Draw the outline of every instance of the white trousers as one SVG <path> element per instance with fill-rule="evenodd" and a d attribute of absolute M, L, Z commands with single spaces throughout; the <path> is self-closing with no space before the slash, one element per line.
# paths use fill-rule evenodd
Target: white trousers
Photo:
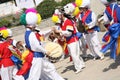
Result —
<path fill-rule="evenodd" d="M 14 67 L 15 66 L 5 67 L 2 65 L 1 70 L 1 76 L 2 80 L 12 80 L 12 75 L 14 74 L 12 74 Z"/>
<path fill-rule="evenodd" d="M 27 80 L 40 80 L 38 79 L 45 80 L 64 80 L 56 71 L 55 66 L 51 63 L 45 58 L 33 58 L 32 65 L 30 71 L 29 76 Z"/>
<path fill-rule="evenodd" d="M 13 79 L 16 80 L 25 80 L 23 76 L 21 75 L 16 75 L 16 74 L 18 71 L 17 67 L 15 66 L 13 70 Z"/>
<path fill-rule="evenodd" d="M 83 55 L 83 56 L 87 56 L 87 50 L 86 43 L 87 45 L 86 41 L 84 33 L 83 32 L 83 36 L 79 39 L 79 46 L 81 51 Z"/>
<path fill-rule="evenodd" d="M 98 57 L 96 56 L 102 57 L 103 54 L 100 52 L 101 48 L 100 42 L 98 37 L 98 33 L 99 32 L 95 31 L 92 33 L 86 34 L 86 41 L 89 49 L 94 57 Z"/>
<path fill-rule="evenodd" d="M 24 78 L 21 74 L 21 76 L 17 75 L 16 74 L 18 70 L 15 66 L 5 67 L 4 68 L 3 64 L 0 71 L 2 80 L 14 80 L 12 79 L 17 80 L 24 80 Z"/>
<path fill-rule="evenodd" d="M 80 52 L 79 43 L 78 41 L 71 43 L 67 45 L 68 49 L 69 52 L 73 60 L 74 65 L 76 70 L 78 70 L 82 68 L 84 68 L 82 67 L 86 65 L 85 64 L 83 60 L 80 56 Z"/>

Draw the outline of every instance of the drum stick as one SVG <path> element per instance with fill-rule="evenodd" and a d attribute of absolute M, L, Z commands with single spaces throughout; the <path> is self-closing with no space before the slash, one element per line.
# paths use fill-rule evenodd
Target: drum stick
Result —
<path fill-rule="evenodd" d="M 99 22 L 100 22 L 104 20 L 104 16 L 103 16 L 99 18 L 98 21 Z"/>

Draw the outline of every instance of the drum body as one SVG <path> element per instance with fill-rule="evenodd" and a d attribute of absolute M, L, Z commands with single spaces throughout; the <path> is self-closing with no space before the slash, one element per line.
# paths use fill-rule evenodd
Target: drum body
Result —
<path fill-rule="evenodd" d="M 62 57 L 63 53 L 63 50 L 61 46 L 57 43 L 51 42 L 46 42 L 44 46 L 46 50 L 50 52 L 49 54 L 46 54 L 48 58 L 51 62 L 55 62 L 60 61 L 58 60 Z"/>
<path fill-rule="evenodd" d="M 78 31 L 82 33 L 85 32 L 85 28 L 82 23 L 82 21 L 78 20 L 77 25 L 76 26 Z"/>

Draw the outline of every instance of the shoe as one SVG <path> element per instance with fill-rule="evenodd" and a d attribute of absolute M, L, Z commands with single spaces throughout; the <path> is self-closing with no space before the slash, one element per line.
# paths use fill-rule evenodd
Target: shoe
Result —
<path fill-rule="evenodd" d="M 62 55 L 59 61 L 61 61 L 65 59 L 65 55 Z"/>
<path fill-rule="evenodd" d="M 69 80 L 66 78 L 64 78 L 64 80 Z"/>
<path fill-rule="evenodd" d="M 104 58 L 104 56 L 102 56 L 101 55 L 100 60 L 103 60 Z"/>
<path fill-rule="evenodd" d="M 80 69 L 75 72 L 77 74 L 83 70 Z"/>
<path fill-rule="evenodd" d="M 97 58 L 98 57 L 94 57 L 93 60 L 95 61 Z"/>
<path fill-rule="evenodd" d="M 82 68 L 83 70 L 85 67 L 85 65 L 83 65 Z"/>

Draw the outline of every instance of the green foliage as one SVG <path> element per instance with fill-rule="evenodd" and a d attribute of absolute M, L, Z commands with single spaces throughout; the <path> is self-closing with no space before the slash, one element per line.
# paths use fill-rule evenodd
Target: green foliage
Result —
<path fill-rule="evenodd" d="M 74 0 L 62 0 L 62 2 L 56 2 L 53 0 L 45 0 L 37 6 L 37 9 L 38 11 L 41 15 L 42 19 L 45 19 L 51 17 L 53 15 L 55 8 L 57 8 L 59 6 L 63 6 L 67 4 L 68 3 L 76 1 Z"/>
<path fill-rule="evenodd" d="M 1 19 L 0 22 L 0 27 L 5 26 L 9 26 L 10 24 L 10 22 L 6 19 Z"/>
<path fill-rule="evenodd" d="M 12 15 L 8 15 L 10 16 L 7 16 L 0 18 L 0 27 L 5 26 L 9 28 L 15 26 L 20 25 L 20 23 L 19 19 L 16 18 Z"/>
<path fill-rule="evenodd" d="M 74 0 L 62 0 L 62 2 L 56 2 L 53 0 L 45 0 L 37 6 L 37 9 L 38 11 L 41 15 L 42 19 L 46 19 L 52 16 L 54 12 L 55 9 L 60 6 L 62 7 L 68 3 L 76 1 Z M 6 17 L 0 18 L 0 27 L 3 26 L 11 27 L 20 25 L 20 20 L 19 19 L 21 18 L 15 18 L 17 17 L 13 16 L 15 14 L 7 16 Z M 24 7 L 23 11 L 27 10 L 25 8 Z"/>
<path fill-rule="evenodd" d="M 71 2 L 75 2 L 75 0 L 62 0 L 61 4 L 60 2 L 61 6 L 63 6 Z"/>
<path fill-rule="evenodd" d="M 41 15 L 42 19 L 45 19 L 51 17 L 54 12 L 56 5 L 57 7 L 57 2 L 56 2 L 53 0 L 44 0 L 41 4 L 37 6 L 37 9 L 38 11 Z"/>

